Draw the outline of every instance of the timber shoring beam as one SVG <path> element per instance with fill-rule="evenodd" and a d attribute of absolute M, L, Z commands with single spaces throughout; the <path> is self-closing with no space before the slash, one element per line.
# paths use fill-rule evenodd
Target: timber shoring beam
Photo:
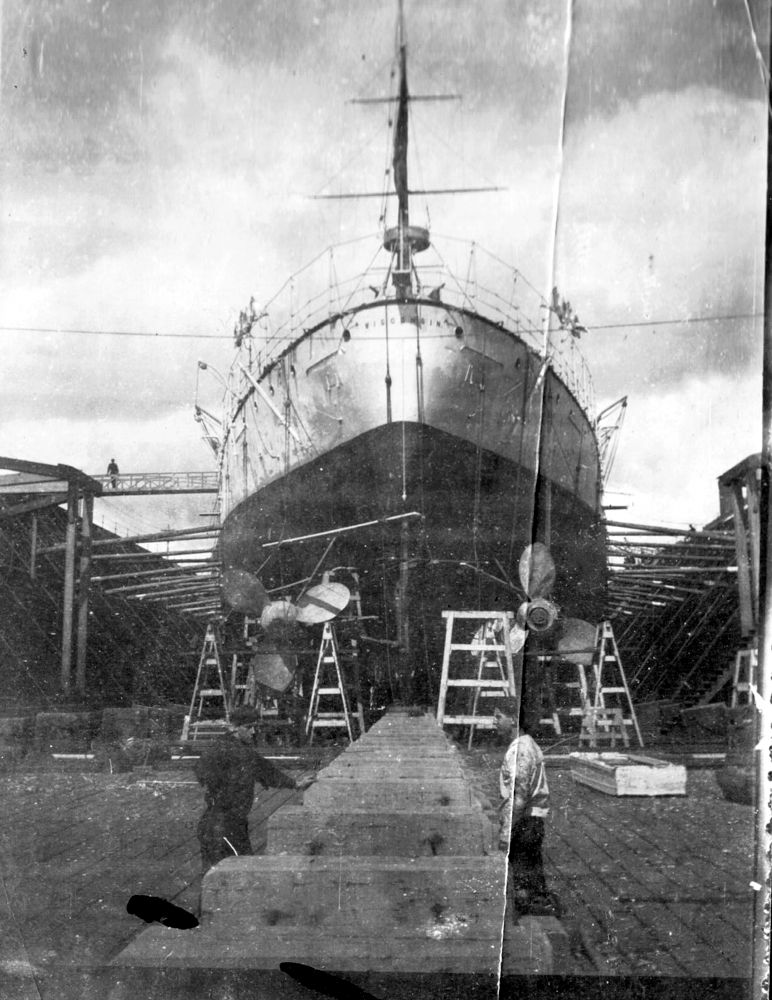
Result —
<path fill-rule="evenodd" d="M 691 681 L 703 665 L 708 656 L 733 624 L 737 623 L 739 612 L 738 607 L 732 607 L 723 623 L 716 629 L 708 642 L 693 662 L 689 671 L 683 675 L 673 697 L 678 698 L 684 690 L 692 687 Z"/>
<path fill-rule="evenodd" d="M 686 530 L 653 525 L 638 525 L 626 522 L 606 520 L 605 525 L 609 527 L 627 529 L 655 537 L 674 537 L 694 539 L 715 538 L 722 539 L 727 538 L 732 539 L 732 531 L 704 530 Z"/>
<path fill-rule="evenodd" d="M 68 491 L 63 600 L 62 645 L 60 678 L 62 691 L 66 695 L 70 694 L 72 656 L 75 583 L 76 535 L 77 521 L 78 491 L 75 483 L 70 483 Z"/>
<path fill-rule="evenodd" d="M 691 643 L 694 636 L 703 635 L 702 630 L 711 625 L 719 617 L 722 604 L 727 602 L 726 594 L 718 594 L 712 601 L 698 602 L 692 613 L 674 627 L 668 641 L 658 649 L 653 647 L 658 654 L 658 668 L 655 672 L 654 676 L 650 676 L 651 695 L 657 695 L 668 682 L 676 682 L 678 675 L 676 666 Z"/>
<path fill-rule="evenodd" d="M 71 693 L 81 693 L 86 678 L 91 697 L 122 704 L 128 696 L 135 699 L 140 688 L 152 695 L 151 684 L 176 701 L 185 699 L 190 681 L 183 654 L 201 627 L 195 620 L 161 606 L 154 609 L 132 605 L 120 595 L 106 598 L 99 587 L 89 587 L 87 608 L 80 601 L 87 591 L 79 586 L 74 593 L 73 610 L 78 616 L 77 643 L 71 652 L 79 654 L 70 673 Z M 36 575 L 31 576 L 28 552 L 33 540 L 52 547 L 67 526 L 67 513 L 55 507 L 28 516 L 5 521 L 2 534 L 8 561 L 0 585 L 0 599 L 8 611 L 0 625 L 0 647 L 5 651 L 5 677 L 22 698 L 27 690 L 33 698 L 46 700 L 61 691 L 61 673 L 51 671 L 51 665 L 61 664 L 62 638 L 62 582 L 65 550 L 60 546 L 52 553 L 36 553 Z M 76 531 L 76 563 L 84 557 L 88 544 Z M 80 627 L 82 613 L 88 616 L 88 633 Z M 88 676 L 86 677 L 84 651 L 88 657 Z"/>
<path fill-rule="evenodd" d="M 204 579 L 206 575 L 213 577 L 219 573 L 217 569 L 208 567 L 204 570 L 199 570 L 194 566 L 184 566 L 180 567 L 172 566 L 170 567 L 160 567 L 150 570 L 127 570 L 121 573 L 96 576 L 92 578 L 94 583 L 112 580 L 119 580 L 139 578 L 158 579 L 179 575 L 191 576 L 195 573 L 199 579 Z"/>
<path fill-rule="evenodd" d="M 0 508 L 0 518 L 5 519 L 36 511 L 45 509 L 52 506 L 59 506 L 67 501 L 67 493 L 56 493 L 51 495 L 37 498 L 19 503 L 9 507 Z"/>
<path fill-rule="evenodd" d="M 205 527 L 195 527 L 162 531 L 133 536 L 108 538 L 96 540 L 94 546 L 103 548 L 108 546 L 112 547 L 154 541 L 162 542 L 178 539 L 190 539 L 206 537 L 215 538 L 219 536 L 219 529 L 209 526 Z M 50 552 L 62 551 L 65 546 L 60 544 L 51 546 L 41 551 Z M 159 557 L 168 553 L 158 553 Z"/>
<path fill-rule="evenodd" d="M 94 555 L 92 559 L 96 561 L 129 560 L 135 560 L 158 559 L 175 562 L 182 556 L 198 555 L 203 563 L 210 562 L 217 565 L 221 560 L 213 556 L 213 549 L 179 549 L 167 552 L 154 552 L 150 550 L 142 550 L 135 552 L 108 553 L 102 552 Z"/>
<path fill-rule="evenodd" d="M 147 581 L 143 583 L 109 588 L 105 588 L 102 592 L 108 595 L 115 594 L 140 594 L 173 589 L 175 585 L 188 583 L 195 588 L 199 585 L 203 587 L 219 588 L 218 576 L 202 577 L 190 574 L 186 577 L 170 580 Z"/>
<path fill-rule="evenodd" d="M 89 615 L 89 596 L 91 565 L 91 551 L 94 499 L 92 494 L 85 494 L 82 501 L 80 560 L 77 598 L 78 602 L 78 615 L 76 665 L 76 689 L 81 696 L 86 696 L 86 661 Z"/>

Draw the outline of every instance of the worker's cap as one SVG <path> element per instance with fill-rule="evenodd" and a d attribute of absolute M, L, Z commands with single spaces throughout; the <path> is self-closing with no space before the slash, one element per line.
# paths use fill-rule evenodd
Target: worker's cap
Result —
<path fill-rule="evenodd" d="M 230 715 L 230 724 L 237 727 L 246 726 L 251 726 L 256 725 L 259 721 L 259 714 L 255 709 L 247 707 L 242 707 L 232 711 Z"/>
<path fill-rule="evenodd" d="M 511 697 L 506 696 L 497 700 L 497 704 L 495 708 L 494 714 L 505 716 L 511 718 L 516 718 L 518 711 L 518 703 L 516 699 Z"/>

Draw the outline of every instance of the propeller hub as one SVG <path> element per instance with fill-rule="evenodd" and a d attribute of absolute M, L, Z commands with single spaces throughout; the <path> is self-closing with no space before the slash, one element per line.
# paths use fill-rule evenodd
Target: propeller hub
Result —
<path fill-rule="evenodd" d="M 551 628 L 555 622 L 557 617 L 557 610 L 555 605 L 545 599 L 538 598 L 530 602 L 525 613 L 525 623 L 527 628 L 535 632 L 544 632 Z"/>

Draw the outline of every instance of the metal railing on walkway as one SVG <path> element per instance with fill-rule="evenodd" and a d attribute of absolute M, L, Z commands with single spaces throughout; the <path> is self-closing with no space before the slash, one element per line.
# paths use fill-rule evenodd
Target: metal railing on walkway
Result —
<path fill-rule="evenodd" d="M 141 472 L 112 475 L 97 475 L 90 477 L 102 485 L 104 498 L 111 495 L 184 494 L 218 493 L 218 471 L 205 472 Z"/>

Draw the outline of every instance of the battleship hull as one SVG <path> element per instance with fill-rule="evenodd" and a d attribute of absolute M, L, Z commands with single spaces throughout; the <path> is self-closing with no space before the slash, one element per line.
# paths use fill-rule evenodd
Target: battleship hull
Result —
<path fill-rule="evenodd" d="M 422 678 L 421 691 L 431 697 L 441 662 L 445 609 L 516 609 L 524 597 L 518 583 L 518 563 L 524 547 L 536 539 L 548 544 L 558 569 L 553 599 L 566 615 L 597 621 L 605 594 L 605 538 L 601 523 L 599 450 L 593 428 L 577 395 L 520 335 L 469 310 L 420 300 L 402 304 L 388 299 L 342 313 L 295 339 L 288 349 L 247 379 L 231 418 L 224 456 L 227 510 L 219 543 L 224 567 L 254 573 L 270 591 L 334 567 L 353 567 L 360 584 L 362 614 L 368 617 L 367 632 L 386 649 L 399 647 L 403 674 Z M 370 521 L 379 523 L 334 535 L 322 534 Z M 284 544 L 284 540 L 317 534 L 323 537 Z"/>

